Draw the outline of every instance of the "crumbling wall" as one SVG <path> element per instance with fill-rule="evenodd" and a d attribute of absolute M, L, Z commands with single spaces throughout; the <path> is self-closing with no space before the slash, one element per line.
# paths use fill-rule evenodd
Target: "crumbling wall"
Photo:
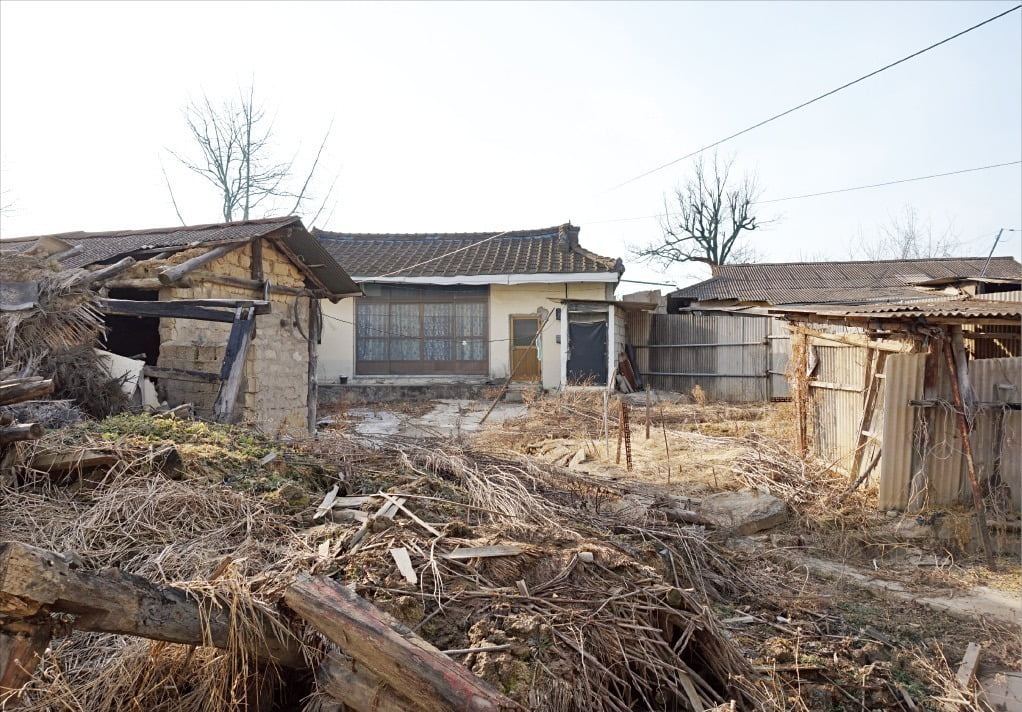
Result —
<path fill-rule="evenodd" d="M 308 344 L 307 340 L 310 297 L 270 292 L 271 313 L 258 316 L 244 371 L 235 412 L 236 419 L 268 432 L 306 427 L 308 382 Z M 228 323 L 164 318 L 160 325 L 161 345 L 159 367 L 219 373 L 231 327 Z M 217 383 L 164 379 L 167 400 L 172 405 L 191 402 L 201 417 L 210 417 L 219 387 Z M 168 287 L 160 290 L 160 299 L 240 298 L 244 299 L 263 298 L 251 289 L 222 284 L 210 279 L 193 279 L 192 287 Z M 303 276 L 291 262 L 268 242 L 264 242 L 262 252 L 263 276 L 276 286 L 300 288 L 304 286 Z M 245 245 L 203 267 L 201 271 L 225 277 L 251 279 L 251 245 Z"/>

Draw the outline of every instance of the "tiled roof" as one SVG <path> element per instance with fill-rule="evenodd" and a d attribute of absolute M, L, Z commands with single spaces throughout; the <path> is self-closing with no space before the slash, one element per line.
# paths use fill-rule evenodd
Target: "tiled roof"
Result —
<path fill-rule="evenodd" d="M 578 227 L 567 224 L 538 230 L 521 230 L 498 233 L 359 234 L 330 232 L 314 229 L 312 233 L 334 257 L 346 267 L 356 280 L 390 277 L 451 277 L 475 275 L 567 274 L 623 272 L 621 261 L 592 253 L 578 246 Z"/>
<path fill-rule="evenodd" d="M 308 232 L 298 217 L 288 216 L 227 223 L 177 227 L 99 232 L 73 232 L 49 235 L 19 237 L 0 241 L 0 251 L 22 252 L 31 248 L 42 237 L 57 238 L 70 244 L 83 246 L 83 251 L 62 260 L 61 264 L 68 268 L 83 267 L 109 261 L 141 251 L 242 242 L 265 236 L 286 227 L 296 228 L 285 232 L 281 240 L 300 261 L 297 266 L 323 283 L 334 296 L 361 293 L 345 271 Z"/>
<path fill-rule="evenodd" d="M 696 299 L 702 301 L 733 300 L 773 304 L 862 303 L 927 298 L 925 292 L 913 286 L 927 281 L 950 278 L 963 280 L 981 275 L 987 258 L 942 258 L 909 260 L 721 265 L 712 279 L 675 291 L 668 296 L 673 299 Z M 990 259 L 984 276 L 995 279 L 1022 280 L 1022 265 L 1009 256 Z"/>

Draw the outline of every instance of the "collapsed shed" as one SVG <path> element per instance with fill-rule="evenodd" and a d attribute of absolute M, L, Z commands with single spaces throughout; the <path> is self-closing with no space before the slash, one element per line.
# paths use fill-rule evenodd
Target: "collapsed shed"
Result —
<path fill-rule="evenodd" d="M 80 285 L 99 292 L 98 310 L 104 315 L 106 349 L 116 354 L 145 361 L 142 373 L 156 381 L 160 398 L 171 406 L 192 403 L 198 415 L 224 422 L 245 422 L 268 433 L 315 424 L 317 346 L 321 332 L 320 298 L 335 300 L 362 293 L 338 263 L 310 235 L 299 218 L 293 216 L 228 223 L 153 229 L 34 236 L 4 240 L 2 248 L 5 254 L 46 253 L 66 270 L 86 273 Z M 22 290 L 20 308 L 33 307 L 31 283 Z"/>
<path fill-rule="evenodd" d="M 958 300 L 835 307 L 787 307 L 770 310 L 791 322 L 793 344 L 792 391 L 797 414 L 799 445 L 803 453 L 809 450 L 846 472 L 853 484 L 879 472 L 879 508 L 918 511 L 972 502 L 980 512 L 982 503 L 1006 513 L 1022 510 L 1020 439 L 1022 435 L 1022 333 L 1022 292 Z"/>

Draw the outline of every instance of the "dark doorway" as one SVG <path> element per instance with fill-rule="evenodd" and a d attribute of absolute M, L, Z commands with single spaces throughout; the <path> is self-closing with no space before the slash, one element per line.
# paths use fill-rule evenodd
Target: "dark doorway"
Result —
<path fill-rule="evenodd" d="M 105 339 L 105 348 L 111 352 L 123 356 L 144 360 L 147 365 L 156 366 L 159 354 L 160 341 L 159 330 L 159 319 L 154 317 L 142 317 L 106 315 L 105 320 L 108 330 Z M 140 301 L 157 301 L 159 297 L 158 290 L 111 289 L 108 296 L 112 299 L 122 299 Z"/>
<path fill-rule="evenodd" d="M 606 320 L 597 322 L 587 322 L 569 323 L 569 356 L 567 364 L 567 380 L 569 385 L 587 384 L 605 385 L 607 381 L 607 346 L 608 330 Z"/>

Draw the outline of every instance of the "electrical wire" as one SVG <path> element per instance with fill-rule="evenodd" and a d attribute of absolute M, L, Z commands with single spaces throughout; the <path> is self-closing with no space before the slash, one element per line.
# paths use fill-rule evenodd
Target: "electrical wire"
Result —
<path fill-rule="evenodd" d="M 809 100 L 696 150 L 638 175 L 614 186 L 607 191 L 612 191 L 646 177 L 740 136 L 808 106 L 925 53 L 1020 9 L 1022 5 L 1017 5 L 1009 9 L 913 53 Z"/>
<path fill-rule="evenodd" d="M 997 168 L 1022 164 L 1022 159 L 1009 162 L 1001 163 L 963 169 L 941 173 L 894 180 L 884 182 L 837 189 L 821 192 L 754 201 L 757 205 L 795 200 L 856 191 L 951 176 L 973 172 L 983 171 Z M 595 221 L 587 221 L 582 224 L 589 225 L 659 218 L 665 214 L 658 214 L 611 219 Z M 671 217 L 680 214 L 676 212 L 666 213 Z"/>

